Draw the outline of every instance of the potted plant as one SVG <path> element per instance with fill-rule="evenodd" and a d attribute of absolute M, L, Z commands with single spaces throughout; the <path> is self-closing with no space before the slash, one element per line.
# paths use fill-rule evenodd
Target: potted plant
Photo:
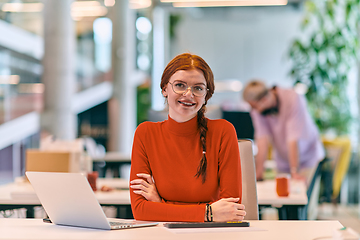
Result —
<path fill-rule="evenodd" d="M 349 71 L 355 66 L 358 49 L 358 28 L 360 0 L 307 0 L 305 3 L 305 16 L 302 22 L 302 28 L 305 38 L 295 39 L 290 47 L 289 56 L 293 64 L 291 70 L 291 76 L 295 79 L 295 83 L 302 83 L 306 85 L 308 89 L 306 95 L 309 109 L 317 125 L 322 133 L 332 132 L 339 136 L 348 133 L 351 122 L 351 116 L 347 91 Z"/>

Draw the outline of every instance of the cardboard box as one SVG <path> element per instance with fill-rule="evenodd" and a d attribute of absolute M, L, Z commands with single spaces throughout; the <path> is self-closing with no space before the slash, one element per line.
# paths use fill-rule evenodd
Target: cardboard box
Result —
<path fill-rule="evenodd" d="M 80 161 L 81 157 L 81 153 L 73 152 L 49 151 L 42 151 L 38 149 L 28 149 L 26 152 L 26 171 L 32 171 L 55 172 L 80 172 L 81 168 Z"/>

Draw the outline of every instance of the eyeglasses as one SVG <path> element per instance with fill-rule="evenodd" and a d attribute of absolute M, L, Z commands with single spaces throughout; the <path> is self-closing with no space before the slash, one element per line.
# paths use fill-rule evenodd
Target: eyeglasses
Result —
<path fill-rule="evenodd" d="M 190 89 L 193 95 L 197 97 L 201 97 L 205 95 L 209 89 L 206 88 L 205 85 L 201 85 L 189 86 L 184 82 L 180 81 L 174 81 L 173 83 L 169 82 L 171 85 L 174 92 L 174 93 L 178 94 L 182 94 L 182 95 L 186 94 L 189 89 Z"/>

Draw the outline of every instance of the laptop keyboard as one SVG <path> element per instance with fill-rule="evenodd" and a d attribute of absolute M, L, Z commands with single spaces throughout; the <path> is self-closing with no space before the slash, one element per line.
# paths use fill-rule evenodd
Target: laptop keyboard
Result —
<path fill-rule="evenodd" d="M 132 224 L 131 223 L 121 222 L 109 222 L 110 226 L 118 228 L 127 228 L 132 227 Z"/>

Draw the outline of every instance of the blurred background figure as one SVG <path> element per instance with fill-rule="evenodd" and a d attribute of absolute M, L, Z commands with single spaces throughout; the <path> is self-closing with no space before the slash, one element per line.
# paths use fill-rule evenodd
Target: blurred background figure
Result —
<path fill-rule="evenodd" d="M 290 173 L 292 178 L 299 179 L 304 179 L 309 184 L 319 161 L 325 158 L 324 150 L 319 135 L 318 130 L 307 110 L 305 98 L 291 89 L 285 89 L 275 86 L 271 88 L 267 88 L 263 82 L 258 80 L 253 80 L 248 83 L 243 92 L 243 99 L 248 102 L 252 108 L 251 113 L 255 131 L 255 141 L 258 148 L 258 152 L 256 158 L 256 175 L 258 180 L 263 179 L 264 163 L 268 155 L 270 144 L 274 152 L 274 157 L 277 168 L 277 172 L 284 173 Z"/>

